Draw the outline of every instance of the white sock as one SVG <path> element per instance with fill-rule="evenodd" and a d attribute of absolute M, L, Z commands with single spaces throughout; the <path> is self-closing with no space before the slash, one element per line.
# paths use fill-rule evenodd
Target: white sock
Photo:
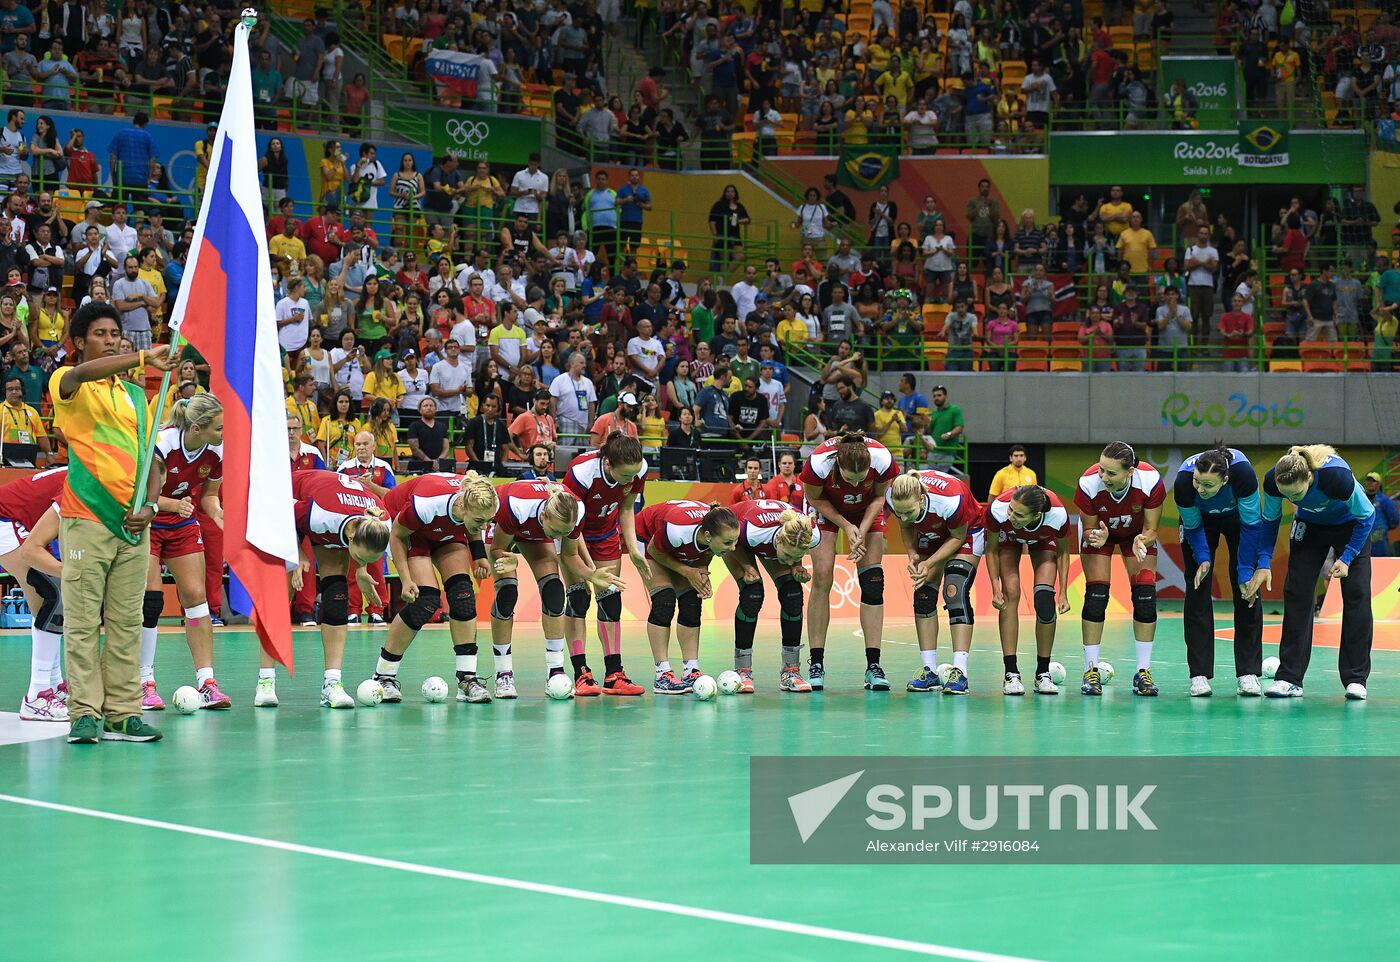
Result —
<path fill-rule="evenodd" d="M 401 662 L 388 660 L 382 657 L 378 657 L 376 664 L 375 673 L 379 675 L 396 676 Z"/>
<path fill-rule="evenodd" d="M 562 669 L 564 661 L 564 638 L 545 639 L 546 648 L 545 659 L 547 670 L 552 673 L 554 669 Z"/>
<path fill-rule="evenodd" d="M 953 667 L 964 673 L 967 671 L 968 659 L 968 652 L 964 651 L 954 651 L 952 657 Z"/>
<path fill-rule="evenodd" d="M 205 682 L 211 680 L 214 676 L 212 667 L 196 668 L 197 686 L 202 687 Z"/>
<path fill-rule="evenodd" d="M 55 651 L 53 663 L 51 667 L 50 679 L 51 687 L 57 688 L 64 681 L 63 670 L 63 654 L 61 644 Z M 63 637 L 60 634 L 60 643 Z"/>
<path fill-rule="evenodd" d="M 52 679 L 53 666 L 62 641 L 62 635 L 31 627 L 31 674 L 28 697 L 32 698 L 54 686 Z"/>
<path fill-rule="evenodd" d="M 341 669 L 326 669 L 324 673 L 324 684 L 329 684 L 341 681 L 342 673 Z"/>
<path fill-rule="evenodd" d="M 683 668 L 686 673 L 699 670 L 699 663 L 698 659 L 685 659 L 683 662 Z"/>
<path fill-rule="evenodd" d="M 275 680 L 276 676 L 276 668 L 259 668 L 259 680 Z"/>
<path fill-rule="evenodd" d="M 457 655 L 455 658 L 455 671 L 475 675 L 477 671 L 477 655 Z"/>
<path fill-rule="evenodd" d="M 1083 648 L 1084 661 L 1086 670 L 1096 666 L 1099 660 L 1100 647 L 1097 643 L 1093 645 L 1084 645 Z"/>
<path fill-rule="evenodd" d="M 655 668 L 655 674 L 658 677 L 672 670 L 668 659 L 663 661 L 657 662 Z"/>
<path fill-rule="evenodd" d="M 153 666 L 158 637 L 158 629 L 142 627 L 141 632 L 140 657 L 140 679 L 142 683 L 154 680 Z"/>
<path fill-rule="evenodd" d="M 937 669 L 937 658 L 938 654 L 935 648 L 930 650 L 921 650 L 920 655 L 923 666 L 935 670 Z"/>
<path fill-rule="evenodd" d="M 1136 641 L 1137 670 L 1150 669 L 1153 645 L 1153 641 Z"/>
<path fill-rule="evenodd" d="M 513 672 L 513 656 L 511 652 L 511 646 L 509 644 L 502 646 L 497 646 L 493 645 L 495 669 L 497 673 L 509 672 Z"/>

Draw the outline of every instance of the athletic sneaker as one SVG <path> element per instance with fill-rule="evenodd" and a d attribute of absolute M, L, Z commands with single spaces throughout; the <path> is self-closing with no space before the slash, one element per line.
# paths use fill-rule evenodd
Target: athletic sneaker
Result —
<path fill-rule="evenodd" d="M 68 707 L 53 688 L 39 692 L 32 700 L 27 694 L 23 697 L 19 715 L 20 719 L 25 721 L 62 722 L 68 721 Z"/>
<path fill-rule="evenodd" d="M 1026 692 L 1021 678 L 1018 673 L 1008 672 L 1004 674 L 1003 693 L 1006 696 L 1023 696 Z"/>
<path fill-rule="evenodd" d="M 677 677 L 674 671 L 667 671 L 656 676 L 652 690 L 654 694 L 678 695 L 691 693 L 692 689 L 691 685 Z"/>
<path fill-rule="evenodd" d="M 126 718 L 119 722 L 104 719 L 101 736 L 102 740 L 137 742 L 152 742 L 161 740 L 162 734 L 160 730 L 147 723 L 138 715 Z"/>
<path fill-rule="evenodd" d="M 1060 692 L 1058 688 L 1054 683 L 1049 672 L 1036 675 L 1033 691 L 1037 694 L 1046 695 L 1056 695 Z"/>
<path fill-rule="evenodd" d="M 601 689 L 590 670 L 585 670 L 576 676 L 574 680 L 574 694 L 578 697 L 595 697 L 601 695 Z"/>
<path fill-rule="evenodd" d="M 90 715 L 82 715 L 72 722 L 67 740 L 70 744 L 97 744 L 101 738 L 101 727 L 97 718 Z"/>
<path fill-rule="evenodd" d="M 622 670 L 606 675 L 602 688 L 603 694 L 618 696 L 639 696 L 643 694 L 645 689 L 631 680 Z"/>
<path fill-rule="evenodd" d="M 225 627 L 224 623 L 218 613 L 211 613 L 210 617 L 211 627 Z"/>
<path fill-rule="evenodd" d="M 349 614 L 347 618 L 346 624 L 350 626 L 357 626 L 361 624 L 361 616 L 358 614 Z"/>
<path fill-rule="evenodd" d="M 942 690 L 942 683 L 938 676 L 936 669 L 924 665 L 917 675 L 906 684 L 906 691 L 913 693 L 931 693 Z"/>
<path fill-rule="evenodd" d="M 790 665 L 784 667 L 781 674 L 779 687 L 780 691 L 800 693 L 807 693 L 813 691 L 812 687 L 801 675 L 799 665 Z"/>
<path fill-rule="evenodd" d="M 320 706 L 335 709 L 354 709 L 356 700 L 345 690 L 343 683 L 338 680 L 324 683 L 321 692 Z"/>
<path fill-rule="evenodd" d="M 1365 686 L 1360 683 L 1351 683 L 1346 686 L 1345 693 L 1346 700 L 1367 700 L 1367 691 Z"/>
<path fill-rule="evenodd" d="M 1140 669 L 1135 672 L 1132 683 L 1133 691 L 1136 696 L 1153 697 L 1158 695 L 1159 691 L 1153 679 L 1150 669 Z"/>
<path fill-rule="evenodd" d="M 166 705 L 157 691 L 155 681 L 141 682 L 142 697 L 139 705 L 143 711 L 160 711 L 165 709 Z"/>
<path fill-rule="evenodd" d="M 232 708 L 232 699 L 220 690 L 215 679 L 209 678 L 198 689 L 201 700 L 200 708 L 205 709 L 223 710 Z"/>
<path fill-rule="evenodd" d="M 298 626 L 305 627 L 315 627 L 317 622 L 314 616 L 310 614 L 302 614 L 297 621 Z"/>
<path fill-rule="evenodd" d="M 381 703 L 402 703 L 402 691 L 397 675 L 391 675 L 375 673 L 371 678 L 382 686 L 384 692 Z"/>
<path fill-rule="evenodd" d="M 736 671 L 741 679 L 740 687 L 737 689 L 736 694 L 753 694 L 755 690 L 752 677 L 753 673 L 751 668 L 737 668 Z"/>
<path fill-rule="evenodd" d="M 1262 693 L 1260 681 L 1256 675 L 1250 674 L 1238 676 L 1237 683 L 1237 695 L 1245 697 L 1259 697 Z"/>
<path fill-rule="evenodd" d="M 497 672 L 495 679 L 494 694 L 495 699 L 517 699 L 517 692 L 513 682 L 513 671 Z"/>
<path fill-rule="evenodd" d="M 944 695 L 966 695 L 969 691 L 969 682 L 967 674 L 961 670 L 954 667 L 949 669 L 942 690 Z"/>
<path fill-rule="evenodd" d="M 1277 680 L 1264 691 L 1265 696 L 1272 698 L 1284 698 L 1303 697 L 1303 691 L 1302 687 L 1284 680 Z"/>
<path fill-rule="evenodd" d="M 810 686 L 813 691 L 820 691 L 824 690 L 824 664 L 820 662 L 809 662 L 808 681 Z"/>
<path fill-rule="evenodd" d="M 480 680 L 476 674 L 469 674 L 458 680 L 458 691 L 456 701 L 474 704 L 487 703 L 491 702 L 492 698 L 486 687 Z"/>
<path fill-rule="evenodd" d="M 890 691 L 890 685 L 882 667 L 876 663 L 868 666 L 864 678 L 864 688 L 869 691 Z"/>
<path fill-rule="evenodd" d="M 385 621 L 381 614 L 371 612 L 368 617 L 368 625 L 375 627 L 381 627 L 385 625 Z"/>
<path fill-rule="evenodd" d="M 278 707 L 279 701 L 275 686 L 275 679 L 267 678 L 258 678 L 252 707 Z"/>
<path fill-rule="evenodd" d="M 703 673 L 697 668 L 684 672 L 682 679 L 687 692 L 692 692 L 694 683 L 702 676 Z"/>
<path fill-rule="evenodd" d="M 70 691 L 67 681 L 63 680 L 55 687 L 55 692 L 58 698 L 66 705 L 68 704 Z"/>
<path fill-rule="evenodd" d="M 1088 696 L 1101 696 L 1103 692 L 1100 675 L 1098 668 L 1095 666 L 1086 669 L 1083 674 L 1082 678 L 1081 693 Z"/>
<path fill-rule="evenodd" d="M 1208 678 L 1204 676 L 1192 676 L 1190 680 L 1190 687 L 1189 692 L 1191 697 L 1208 697 L 1212 695 L 1212 688 Z"/>

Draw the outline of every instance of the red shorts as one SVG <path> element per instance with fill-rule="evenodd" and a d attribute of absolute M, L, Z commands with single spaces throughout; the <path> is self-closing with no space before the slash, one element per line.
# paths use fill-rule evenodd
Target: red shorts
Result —
<path fill-rule="evenodd" d="M 585 535 L 583 539 L 590 555 L 595 564 L 620 560 L 622 556 L 620 533 L 616 528 L 613 532 L 596 540 L 592 539 Z"/>
<path fill-rule="evenodd" d="M 18 522 L 8 519 L 0 519 L 0 555 L 4 555 L 19 549 L 27 539 L 30 532 Z"/>
<path fill-rule="evenodd" d="M 175 528 L 151 528 L 151 556 L 161 560 L 167 560 L 204 552 L 204 545 L 200 526 L 195 520 L 189 523 Z"/>
<path fill-rule="evenodd" d="M 421 557 L 431 558 L 436 551 L 446 546 L 459 544 L 465 547 L 470 543 L 467 535 L 464 530 L 462 533 L 447 540 L 427 540 L 414 533 L 410 538 L 408 544 L 408 558 Z"/>
<path fill-rule="evenodd" d="M 813 516 L 818 530 L 829 533 L 838 533 L 839 529 L 834 525 L 823 515 L 813 512 Z M 882 506 L 881 512 L 875 517 L 868 532 L 884 534 L 885 529 L 885 510 Z M 854 518 L 841 515 L 853 525 L 859 527 L 863 519 L 863 511 Z"/>
<path fill-rule="evenodd" d="M 1081 539 L 1080 550 L 1081 555 L 1111 557 L 1116 551 L 1120 551 L 1125 559 L 1134 558 L 1133 549 L 1133 541 L 1136 536 L 1126 539 L 1110 539 L 1102 546 L 1096 549 L 1090 546 Z M 1154 557 L 1158 554 L 1157 544 L 1155 543 L 1147 548 L 1147 556 Z"/>
<path fill-rule="evenodd" d="M 1027 544 L 1023 542 L 1009 538 L 1005 535 L 999 533 L 998 537 L 999 551 L 1006 554 L 1019 558 L 1024 547 L 1028 555 L 1033 556 L 1041 553 L 1058 554 L 1058 542 L 1054 539 L 1046 539 Z"/>
<path fill-rule="evenodd" d="M 975 558 L 980 558 L 985 554 L 986 540 L 986 531 L 980 527 L 969 531 L 959 550 L 958 555 L 969 555 Z M 921 537 L 914 547 L 914 554 L 926 558 L 934 554 L 945 542 L 944 538 Z"/>

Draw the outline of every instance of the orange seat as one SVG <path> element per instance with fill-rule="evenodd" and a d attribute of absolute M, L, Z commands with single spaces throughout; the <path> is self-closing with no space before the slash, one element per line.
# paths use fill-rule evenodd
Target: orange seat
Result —
<path fill-rule="evenodd" d="M 1016 371 L 1048 371 L 1051 346 L 1049 342 L 1037 340 L 1021 340 L 1017 347 Z"/>
<path fill-rule="evenodd" d="M 1068 339 L 1072 339 L 1077 341 L 1079 326 L 1078 322 L 1074 321 L 1056 321 L 1052 323 L 1052 341 L 1060 341 Z"/>
<path fill-rule="evenodd" d="M 939 304 L 925 304 L 922 309 L 924 336 L 929 337 L 935 337 L 940 334 L 950 310 L 949 305 Z"/>
<path fill-rule="evenodd" d="M 1343 367 L 1346 371 L 1367 372 L 1371 371 L 1370 346 L 1360 342 L 1348 342 L 1344 345 L 1345 350 L 1342 356 Z"/>
<path fill-rule="evenodd" d="M 1053 372 L 1083 372 L 1083 364 L 1081 348 L 1077 343 L 1073 344 L 1054 344 L 1051 349 L 1049 370 Z"/>

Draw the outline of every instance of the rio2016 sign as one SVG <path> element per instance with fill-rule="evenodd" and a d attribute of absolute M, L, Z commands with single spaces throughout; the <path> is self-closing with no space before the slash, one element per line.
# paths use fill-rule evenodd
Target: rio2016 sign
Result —
<path fill-rule="evenodd" d="M 1161 422 L 1164 426 L 1187 427 L 1302 427 L 1306 415 L 1299 405 L 1299 395 L 1292 395 L 1282 404 L 1251 403 L 1244 393 L 1232 393 L 1223 402 L 1212 402 L 1178 391 L 1167 396 L 1161 407 Z"/>

